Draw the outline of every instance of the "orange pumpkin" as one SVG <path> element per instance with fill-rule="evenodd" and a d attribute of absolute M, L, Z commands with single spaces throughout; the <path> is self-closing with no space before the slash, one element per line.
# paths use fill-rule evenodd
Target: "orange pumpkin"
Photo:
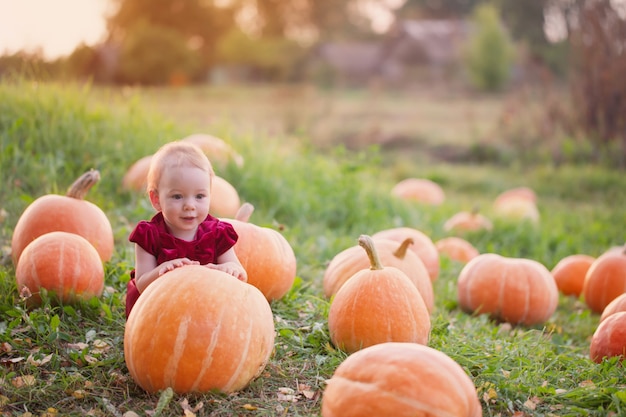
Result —
<path fill-rule="evenodd" d="M 555 281 L 547 268 L 537 261 L 521 258 L 509 258 L 491 253 L 485 253 L 476 257 L 466 264 L 460 273 L 457 284 L 459 306 L 466 312 L 476 314 L 488 314 L 496 319 L 515 324 L 531 325 L 543 323 L 555 312 L 558 302 L 558 291 Z"/>
<path fill-rule="evenodd" d="M 295 280 L 297 269 L 297 262 L 294 251 L 285 237 L 276 230 L 250 223 L 249 219 L 254 211 L 254 206 L 249 203 L 244 203 L 234 219 L 221 219 L 232 224 L 239 236 L 238 240 L 234 247 L 235 252 L 248 276 L 248 283 L 258 288 L 270 302 L 282 298 L 291 288 Z"/>
<path fill-rule="evenodd" d="M 583 286 L 583 297 L 588 307 L 595 313 L 601 314 L 607 305 L 614 299 L 626 291 L 626 246 L 612 248 L 601 255 L 593 262 L 586 274 Z"/>
<path fill-rule="evenodd" d="M 195 133 L 180 139 L 183 141 L 191 142 L 200 148 L 209 158 L 213 164 L 220 168 L 224 168 L 231 161 L 235 163 L 238 167 L 242 167 L 244 163 L 243 157 L 233 149 L 231 145 L 230 145 L 222 139 L 209 134 L 199 133 Z"/>
<path fill-rule="evenodd" d="M 565 295 L 570 295 L 579 297 L 582 292 L 586 274 L 596 257 L 584 254 L 574 254 L 562 258 L 554 267 L 551 271 L 560 292 Z"/>
<path fill-rule="evenodd" d="M 408 178 L 399 182 L 392 188 L 391 193 L 394 196 L 404 200 L 413 201 L 430 205 L 441 205 L 445 200 L 445 194 L 441 186 L 432 180 L 419 178 Z"/>
<path fill-rule="evenodd" d="M 122 179 L 122 188 L 131 191 L 145 191 L 147 184 L 147 178 L 152 158 L 152 154 L 141 158 L 133 163 L 126 171 Z"/>
<path fill-rule="evenodd" d="M 14 229 L 11 246 L 13 262 L 16 266 L 24 248 L 36 238 L 44 234 L 54 231 L 63 231 L 80 235 L 89 241 L 96 249 L 102 261 L 107 261 L 111 259 L 114 248 L 114 238 L 111 224 L 105 213 L 96 205 L 84 199 L 87 192 L 101 178 L 98 170 L 90 170 L 77 179 L 68 190 L 65 196 L 50 194 L 39 197 L 26 208 L 18 220 Z"/>
<path fill-rule="evenodd" d="M 525 186 L 521 186 L 506 190 L 501 193 L 496 197 L 495 202 L 496 205 L 503 201 L 511 198 L 516 199 L 520 198 L 536 203 L 537 201 L 537 196 L 535 192 L 532 188 Z"/>
<path fill-rule="evenodd" d="M 275 337 L 272 311 L 266 299 L 258 289 L 223 272 L 196 265 L 187 265 L 168 272 L 149 286 L 138 299 L 126 323 L 124 334 L 124 354 L 127 367 L 131 376 L 144 390 L 153 393 L 169 387 L 176 393 L 207 392 L 214 390 L 229 393 L 242 389 L 262 372 L 273 350 Z"/>
<path fill-rule="evenodd" d="M 434 305 L 434 296 L 432 284 L 428 272 L 420 258 L 413 252 L 408 249 L 413 242 L 409 237 L 403 242 L 399 243 L 395 241 L 386 239 L 373 239 L 381 263 L 386 266 L 393 266 L 404 272 L 416 286 L 423 298 L 428 311 L 432 312 Z M 326 268 L 323 279 L 324 294 L 327 298 L 331 298 L 349 278 L 361 270 L 369 268 L 371 264 L 367 254 L 359 244 L 346 249 L 335 256 Z"/>
<path fill-rule="evenodd" d="M 485 230 L 489 231 L 493 229 L 493 224 L 488 218 L 479 213 L 477 209 L 472 210 L 474 211 L 462 211 L 455 214 L 446 221 L 443 226 L 445 231 L 457 231 L 461 232 Z"/>
<path fill-rule="evenodd" d="M 421 416 L 482 417 L 482 409 L 475 386 L 471 378 L 457 362 L 443 352 L 420 344 L 410 343 L 388 342 L 365 348 L 347 357 L 337 368 L 325 388 L 322 399 L 322 417 L 402 417 Z"/>
<path fill-rule="evenodd" d="M 431 281 L 435 281 L 439 275 L 440 265 L 439 253 L 433 242 L 429 236 L 417 229 L 406 227 L 398 227 L 379 231 L 371 236 L 375 239 L 390 239 L 398 242 L 402 242 L 408 238 L 412 239 L 413 244 L 408 248 L 417 254 L 424 264 L 429 274 Z"/>
<path fill-rule="evenodd" d="M 430 330 L 430 317 L 423 299 L 416 287 L 404 272 L 394 267 L 385 267 L 380 264 L 374 243 L 369 236 L 362 235 L 359 239 L 359 243 L 367 253 L 371 263 L 371 268 L 359 271 L 345 282 L 343 286 L 339 289 L 331 303 L 328 318 L 328 326 L 332 343 L 340 349 L 350 353 L 375 344 L 393 341 L 427 344 Z"/>
<path fill-rule="evenodd" d="M 621 360 L 626 359 L 626 312 L 622 311 L 610 315 L 598 325 L 591 339 L 590 346 L 590 357 L 594 362 L 599 363 L 605 358 L 620 357 Z"/>
<path fill-rule="evenodd" d="M 212 180 L 210 214 L 216 217 L 234 217 L 241 206 L 241 201 L 238 192 L 235 187 L 222 177 L 215 175 Z"/>
<path fill-rule="evenodd" d="M 537 223 L 541 217 L 537 205 L 537 197 L 534 191 L 528 187 L 517 187 L 505 191 L 497 196 L 493 203 L 493 209 L 496 216 L 505 220 L 520 221 L 527 220 L 533 223 Z"/>
<path fill-rule="evenodd" d="M 600 322 L 604 321 L 607 318 L 611 315 L 622 311 L 626 311 L 626 293 L 623 293 L 611 301 L 604 309 L 602 313 L 600 318 Z"/>
<path fill-rule="evenodd" d="M 440 254 L 448 257 L 453 260 L 465 263 L 469 262 L 472 259 L 479 255 L 479 252 L 471 243 L 464 239 L 459 237 L 452 236 L 450 237 L 443 238 L 435 242 L 435 246 Z"/>
<path fill-rule="evenodd" d="M 32 296 L 28 301 L 32 306 L 41 305 L 40 291 L 44 289 L 54 294 L 57 299 L 64 303 L 73 303 L 80 300 L 87 300 L 93 297 L 98 297 L 102 294 L 104 286 L 104 270 L 102 261 L 96 249 L 84 238 L 77 234 L 59 231 L 54 231 L 42 235 L 36 238 L 25 248 L 20 257 L 15 272 L 17 287 L 21 294 L 27 289 Z"/>

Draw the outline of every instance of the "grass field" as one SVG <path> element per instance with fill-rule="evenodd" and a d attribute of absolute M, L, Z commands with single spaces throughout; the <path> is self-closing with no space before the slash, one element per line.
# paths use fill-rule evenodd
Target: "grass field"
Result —
<path fill-rule="evenodd" d="M 523 184 L 536 190 L 541 219 L 538 225 L 494 219 L 494 230 L 464 234 L 480 251 L 537 260 L 550 269 L 567 254 L 584 253 L 595 256 L 626 241 L 626 177 L 624 173 L 585 163 L 553 165 L 545 162 L 545 148 L 535 148 L 534 163 L 509 156 L 505 163 L 489 164 L 470 159 L 450 158 L 450 150 L 464 154 L 478 141 L 495 136 L 504 98 L 373 91 L 319 91 L 308 88 L 208 88 L 168 90 L 101 90 L 87 86 L 59 86 L 7 81 L 0 85 L 0 250 L 0 416 L 134 416 L 319 416 L 326 381 L 347 355 L 331 344 L 326 323 L 330 303 L 322 294 L 322 276 L 327 265 L 337 253 L 356 244 L 358 236 L 404 225 L 420 229 L 435 241 L 448 235 L 442 224 L 456 212 L 479 206 L 483 214 L 493 218 L 492 201 L 500 191 Z M 124 292 L 134 258 L 127 237 L 136 222 L 150 217 L 153 212 L 144 194 L 122 190 L 121 181 L 126 169 L 136 160 L 155 151 L 162 143 L 201 131 L 224 138 L 244 157 L 244 167 L 228 164 L 216 172 L 235 186 L 242 200 L 256 205 L 252 223 L 279 229 L 294 249 L 299 267 L 292 291 L 272 304 L 276 329 L 275 349 L 264 373 L 244 390 L 230 395 L 215 393 L 181 395 L 147 394 L 130 378 L 123 358 Z M 456 281 L 463 265 L 442 256 L 439 277 L 434 283 L 435 308 L 431 315 L 432 328 L 428 345 L 449 355 L 463 367 L 475 383 L 485 416 L 593 416 L 626 415 L 625 370 L 615 358 L 596 365 L 589 358 L 589 341 L 600 319 L 581 300 L 561 295 L 556 313 L 542 326 L 513 326 L 461 312 L 456 301 Z M 103 178 L 86 197 L 104 210 L 113 225 L 116 246 L 112 260 L 105 265 L 107 289 L 101 298 L 74 305 L 57 306 L 47 300 L 41 308 L 28 310 L 15 285 L 15 270 L 10 257 L 12 231 L 22 211 L 39 196 L 51 193 L 62 194 L 76 177 L 91 167 L 99 170 Z M 421 176 L 438 182 L 446 192 L 446 202 L 436 207 L 405 202 L 392 198 L 389 191 L 398 179 Z"/>

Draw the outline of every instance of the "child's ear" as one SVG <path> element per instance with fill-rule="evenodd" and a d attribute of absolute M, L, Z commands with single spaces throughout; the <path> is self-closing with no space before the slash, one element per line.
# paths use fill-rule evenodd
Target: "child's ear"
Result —
<path fill-rule="evenodd" d="M 150 189 L 149 194 L 150 201 L 154 209 L 158 211 L 161 211 L 161 209 L 158 192 L 155 190 L 151 190 Z"/>

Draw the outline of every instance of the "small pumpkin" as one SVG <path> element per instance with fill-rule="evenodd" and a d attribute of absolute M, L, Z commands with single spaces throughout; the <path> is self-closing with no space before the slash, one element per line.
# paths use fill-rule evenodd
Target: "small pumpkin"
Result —
<path fill-rule="evenodd" d="M 362 235 L 359 239 L 359 243 L 367 253 L 371 264 L 371 268 L 361 270 L 346 281 L 336 294 L 331 303 L 328 316 L 328 326 L 332 343 L 341 350 L 351 353 L 366 347 L 381 343 L 394 341 L 427 344 L 430 330 L 430 319 L 428 310 L 420 293 L 405 273 L 394 267 L 385 267 L 380 263 L 373 240 L 370 236 Z"/>
<path fill-rule="evenodd" d="M 593 335 L 590 342 L 590 359 L 597 363 L 601 363 L 604 358 L 620 357 L 622 359 L 626 359 L 626 312 L 621 311 L 610 315 L 604 320 L 600 322 Z"/>
<path fill-rule="evenodd" d="M 554 267 L 551 271 L 560 292 L 565 295 L 579 297 L 582 292 L 586 274 L 596 257 L 584 254 L 574 254 L 562 258 Z"/>
<path fill-rule="evenodd" d="M 480 254 L 478 250 L 468 241 L 460 237 L 450 236 L 441 239 L 435 242 L 435 246 L 441 256 L 446 256 L 453 260 L 466 263 Z"/>
<path fill-rule="evenodd" d="M 531 325 L 543 323 L 552 316 L 556 309 L 558 302 L 558 290 L 555 282 L 549 270 L 539 262 L 530 259 L 518 258 L 510 258 L 491 253 L 485 253 L 476 257 L 467 263 L 461 271 L 457 283 L 457 288 L 459 305 L 464 311 L 474 314 L 488 314 L 495 319 L 515 324 Z"/>
<path fill-rule="evenodd" d="M 24 210 L 17 222 L 13 232 L 11 245 L 13 264 L 17 265 L 19 258 L 26 246 L 39 236 L 54 231 L 63 231 L 77 234 L 85 238 L 94 246 L 103 262 L 110 260 L 114 250 L 114 237 L 111 223 L 102 209 L 95 204 L 84 199 L 87 193 L 101 178 L 98 170 L 90 170 L 79 177 L 70 187 L 65 195 L 47 194 L 36 199 Z"/>
<path fill-rule="evenodd" d="M 122 179 L 122 189 L 130 191 L 145 191 L 147 184 L 147 177 L 152 159 L 152 155 L 147 155 L 135 161 L 126 171 Z"/>
<path fill-rule="evenodd" d="M 25 290 L 32 295 L 27 302 L 32 306 L 37 306 L 41 304 L 40 292 L 44 289 L 51 293 L 59 302 L 72 304 L 78 301 L 101 296 L 104 286 L 104 270 L 102 261 L 96 249 L 82 236 L 72 233 L 60 231 L 54 231 L 42 235 L 36 238 L 25 248 L 20 257 L 16 269 L 15 274 L 18 291 L 23 294 Z"/>
<path fill-rule="evenodd" d="M 206 133 L 195 133 L 182 138 L 181 140 L 193 143 L 201 149 L 209 158 L 213 164 L 220 168 L 224 168 L 229 162 L 233 162 L 236 166 L 241 167 L 244 165 L 244 158 L 237 152 L 227 142 L 220 138 Z"/>
<path fill-rule="evenodd" d="M 611 315 L 622 311 L 626 311 L 626 293 L 623 293 L 611 301 L 604 309 L 602 313 L 600 318 L 600 322 L 604 321 L 607 318 Z"/>
<path fill-rule="evenodd" d="M 400 243 L 409 238 L 414 242 L 409 249 L 417 254 L 424 264 L 429 274 L 431 281 L 435 281 L 438 277 L 440 269 L 440 262 L 439 253 L 432 240 L 428 235 L 417 229 L 409 227 L 398 227 L 382 230 L 372 235 L 373 239 L 389 239 Z"/>
<path fill-rule="evenodd" d="M 496 197 L 493 203 L 493 210 L 495 215 L 500 218 L 505 220 L 520 221 L 528 220 L 532 223 L 538 223 L 540 219 L 540 214 L 537 205 L 537 197 L 534 191 L 528 187 L 517 187 L 503 192 Z"/>
<path fill-rule="evenodd" d="M 328 382 L 322 397 L 322 417 L 399 417 L 422 416 L 474 417 L 482 417 L 482 409 L 474 383 L 459 363 L 441 351 L 423 345 L 412 343 L 386 342 L 365 348 L 348 356 L 337 368 Z"/>
<path fill-rule="evenodd" d="M 211 187 L 211 195 L 210 214 L 216 217 L 235 217 L 241 206 L 241 201 L 238 192 L 234 186 L 225 179 L 217 175 L 214 175 Z"/>
<path fill-rule="evenodd" d="M 441 205 L 445 200 L 445 193 L 440 185 L 431 180 L 422 178 L 407 178 L 395 184 L 391 191 L 392 195 L 404 200 L 413 201 L 430 205 Z"/>
<path fill-rule="evenodd" d="M 589 268 L 585 277 L 583 288 L 583 296 L 586 304 L 595 313 L 601 314 L 607 305 L 614 299 L 626 291 L 626 245 L 622 247 L 615 247 L 608 250 L 595 259 Z"/>
<path fill-rule="evenodd" d="M 293 249 L 285 237 L 278 231 L 271 228 L 259 226 L 249 221 L 255 207 L 250 203 L 246 202 L 241 207 L 234 219 L 223 218 L 223 220 L 231 223 L 240 237 L 234 247 L 235 252 L 248 276 L 248 283 L 259 289 L 270 302 L 282 298 L 291 288 L 295 280 L 297 269 L 297 260 Z"/>
<path fill-rule="evenodd" d="M 124 331 L 124 356 L 129 373 L 138 385 L 151 394 L 169 387 L 178 394 L 194 392 L 205 393 L 214 390 L 226 393 L 234 392 L 244 388 L 263 371 L 272 352 L 275 338 L 273 316 L 269 303 L 258 289 L 223 272 L 198 265 L 187 265 L 170 271 L 154 282 L 142 293 L 129 316 Z"/>
<path fill-rule="evenodd" d="M 434 309 L 434 296 L 432 284 L 428 272 L 420 258 L 408 248 L 413 244 L 412 239 L 408 238 L 404 241 L 399 243 L 395 241 L 386 239 L 373 239 L 380 262 L 384 265 L 396 267 L 405 273 L 416 286 L 423 298 L 429 313 Z M 346 249 L 335 255 L 326 268 L 323 279 L 323 287 L 325 296 L 330 299 L 349 278 L 361 270 L 369 268 L 371 264 L 367 254 L 359 244 Z"/>
<path fill-rule="evenodd" d="M 493 229 L 493 224 L 488 218 L 481 214 L 476 207 L 473 211 L 461 211 L 455 214 L 444 222 L 443 229 L 448 232 L 452 231 L 463 232 L 485 230 L 489 231 Z"/>

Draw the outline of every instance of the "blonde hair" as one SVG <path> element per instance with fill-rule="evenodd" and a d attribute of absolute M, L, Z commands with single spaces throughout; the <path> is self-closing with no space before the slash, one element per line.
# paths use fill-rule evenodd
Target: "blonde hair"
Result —
<path fill-rule="evenodd" d="M 199 168 L 208 173 L 212 181 L 215 174 L 210 161 L 204 152 L 197 146 L 191 143 L 180 141 L 174 141 L 165 144 L 152 156 L 150 166 L 147 177 L 147 192 L 156 191 L 163 172 L 167 168 L 184 166 L 188 165 Z"/>

